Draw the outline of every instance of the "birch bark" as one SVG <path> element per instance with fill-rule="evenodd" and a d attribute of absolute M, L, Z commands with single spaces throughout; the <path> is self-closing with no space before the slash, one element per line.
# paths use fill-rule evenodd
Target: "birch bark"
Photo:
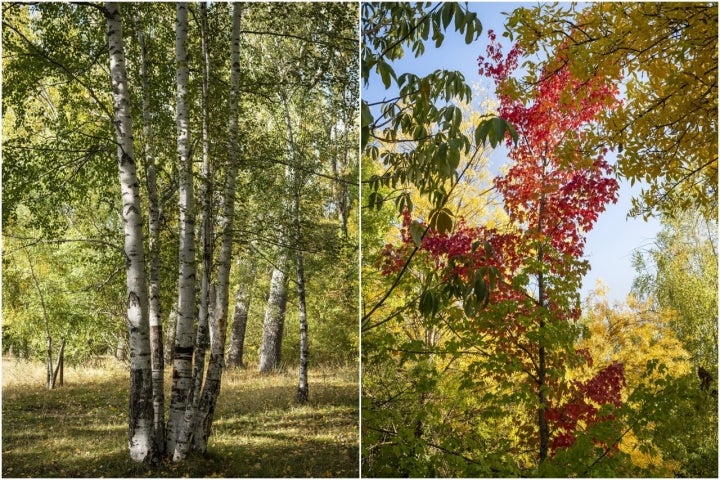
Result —
<path fill-rule="evenodd" d="M 145 273 L 145 255 L 143 239 L 141 207 L 136 172 L 132 122 L 119 5 L 113 1 L 105 4 L 108 32 L 108 40 L 118 162 L 124 226 L 124 250 L 126 258 L 127 312 L 130 352 L 130 383 L 129 426 L 128 433 L 130 456 L 133 461 L 153 460 L 153 415 L 147 287 Z"/>
<path fill-rule="evenodd" d="M 150 98 L 150 90 L 148 78 L 148 64 L 144 30 L 137 11 L 133 11 L 133 17 L 141 58 L 142 105 L 145 169 L 149 208 L 148 234 L 149 278 L 149 316 L 154 418 L 153 422 L 155 449 L 160 453 L 164 452 L 165 446 L 164 390 L 164 364 L 160 288 L 160 253 L 159 246 L 160 220 L 160 211 L 158 199 Z"/>
<path fill-rule="evenodd" d="M 235 296 L 235 304 L 228 349 L 227 366 L 234 367 L 244 368 L 245 366 L 243 358 L 244 354 L 244 342 L 251 299 L 251 291 L 256 270 L 256 264 L 253 262 L 249 268 L 248 282 L 244 282 L 239 286 Z M 241 263 L 238 259 L 238 267 Z"/>
<path fill-rule="evenodd" d="M 299 159 L 297 154 L 294 133 L 288 100 L 286 96 L 282 94 L 282 99 L 284 107 L 289 150 L 292 166 L 289 170 L 290 180 L 293 196 L 292 212 L 293 222 L 293 242 L 296 253 L 295 257 L 299 315 L 300 349 L 299 378 L 296 399 L 299 403 L 307 403 L 309 392 L 307 371 L 308 363 L 308 336 L 303 253 L 301 246 L 301 228 L 300 217 L 302 180 L 298 168 Z"/>
<path fill-rule="evenodd" d="M 199 413 L 200 398 L 205 374 L 205 358 L 209 342 L 208 321 L 208 304 L 213 253 L 211 199 L 212 194 L 209 151 L 208 126 L 208 93 L 210 64 L 207 42 L 207 3 L 203 2 L 199 5 L 201 10 L 200 17 L 201 45 L 203 56 L 202 95 L 202 147 L 203 155 L 201 195 L 202 206 L 201 217 L 201 238 L 203 259 L 200 292 L 200 301 L 194 351 L 194 361 L 192 377 L 192 388 L 187 399 L 183 418 L 173 459 L 177 461 L 186 458 L 191 446 L 193 436 L 196 432 Z"/>
<path fill-rule="evenodd" d="M 228 125 L 229 141 L 228 147 L 229 157 L 226 174 L 222 213 L 220 217 L 221 244 L 218 262 L 217 283 L 213 314 L 209 316 L 210 336 L 210 356 L 207 373 L 200 402 L 198 423 L 193 439 L 193 447 L 196 452 L 205 453 L 216 403 L 219 395 L 224 364 L 224 355 L 227 325 L 229 278 L 231 264 L 232 242 L 235 196 L 240 149 L 238 120 L 239 114 L 240 78 L 240 31 L 243 3 L 233 3 L 233 23 L 231 41 L 231 69 L 230 80 L 229 119 Z"/>
<path fill-rule="evenodd" d="M 259 372 L 268 373 L 280 369 L 282 340 L 287 299 L 287 276 L 285 271 L 287 267 L 288 255 L 286 247 L 282 246 L 282 250 L 278 258 L 278 265 L 273 270 L 271 278 L 269 295 L 267 303 L 263 325 L 263 333 L 259 364 Z M 284 238 L 280 243 L 284 245 Z"/>
<path fill-rule="evenodd" d="M 174 457 L 192 384 L 193 326 L 195 314 L 195 281 L 196 277 L 195 254 L 192 165 L 190 151 L 190 132 L 188 122 L 186 101 L 188 77 L 187 32 L 188 28 L 187 13 L 188 7 L 187 2 L 178 2 L 176 8 L 176 83 L 177 87 L 176 108 L 177 149 L 179 165 L 179 219 L 180 227 L 179 250 L 178 306 L 173 366 L 173 380 L 167 429 L 167 451 Z"/>

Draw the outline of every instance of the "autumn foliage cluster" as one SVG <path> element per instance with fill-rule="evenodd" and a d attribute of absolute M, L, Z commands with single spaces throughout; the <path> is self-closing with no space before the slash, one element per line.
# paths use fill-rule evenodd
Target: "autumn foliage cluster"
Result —
<path fill-rule="evenodd" d="M 515 144 L 508 134 L 507 143 L 511 163 L 506 173 L 494 179 L 494 189 L 500 193 L 511 224 L 495 228 L 469 225 L 460 218 L 452 231 L 440 231 L 429 222 L 413 218 L 407 210 L 403 214 L 400 245 L 387 244 L 383 250 L 380 264 L 384 275 L 398 274 L 413 255 L 421 256 L 438 273 L 439 287 L 425 291 L 420 298 L 420 311 L 433 316 L 442 302 L 462 301 L 466 315 L 485 333 L 493 336 L 494 348 L 522 360 L 509 368 L 525 372 L 529 387 L 537 395 L 543 390 L 540 413 L 549 429 L 549 453 L 573 445 L 578 431 L 613 417 L 599 413 L 602 405 L 620 406 L 624 375 L 623 364 L 615 363 L 600 368 L 587 380 L 568 383 L 560 371 L 579 362 L 591 367 L 593 362 L 586 351 L 579 355 L 565 340 L 539 340 L 545 330 L 574 324 L 580 317 L 579 302 L 574 300 L 587 265 L 583 258 L 585 237 L 607 205 L 617 200 L 618 183 L 606 158 L 607 147 L 588 144 L 584 135 L 597 117 L 617 103 L 617 86 L 600 79 L 580 82 L 565 67 L 548 75 L 535 86 L 533 103 L 526 105 L 504 90 L 506 79 L 516 70 L 519 51 L 516 46 L 505 56 L 492 30 L 487 55 L 479 58 L 479 72 L 496 82 L 500 101 L 499 114 L 514 126 L 520 137 Z"/>

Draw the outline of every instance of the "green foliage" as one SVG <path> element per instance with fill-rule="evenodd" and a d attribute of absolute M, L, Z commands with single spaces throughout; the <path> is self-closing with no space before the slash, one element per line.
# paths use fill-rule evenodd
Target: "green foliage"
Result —
<path fill-rule="evenodd" d="M 27 6 L 3 4 L 3 44 L 5 54 L 3 60 L 3 225 L 14 216 L 17 205 L 24 204 L 34 211 L 34 225 L 51 234 L 63 227 L 57 222 L 58 208 L 81 204 L 88 190 L 108 192 L 109 185 L 114 185 L 117 164 L 110 160 L 114 154 L 114 145 L 107 141 L 111 133 L 109 119 L 109 94 L 105 93 L 105 72 L 98 63 L 106 49 L 104 33 L 95 15 L 89 15 L 82 7 L 66 4 L 48 4 L 38 8 L 35 15 L 29 15 Z"/>
<path fill-rule="evenodd" d="M 361 149 L 372 158 L 381 158 L 386 168 L 382 175 L 374 175 L 367 179 L 372 192 L 369 205 L 379 209 L 385 199 L 378 192 L 381 186 L 411 185 L 417 188 L 421 195 L 437 196 L 439 210 L 447 194 L 444 189 L 445 180 L 457 179 L 460 157 L 469 153 L 474 139 L 477 147 L 488 141 L 494 148 L 508 135 L 517 140 L 517 132 L 501 118 L 487 118 L 474 128 L 474 135 L 468 135 L 461 124 L 462 113 L 456 102 L 471 102 L 471 90 L 460 72 L 439 69 L 423 77 L 410 72 L 396 73 L 392 65 L 394 61 L 403 58 L 408 48 L 418 58 L 425 50 L 425 43 L 431 37 L 436 49 L 441 45 L 452 22 L 457 33 L 464 34 L 465 42 L 469 44 L 481 34 L 482 26 L 477 14 L 468 10 L 467 5 L 452 2 L 432 4 L 422 3 L 364 2 L 362 6 L 362 25 L 361 76 L 366 87 L 378 77 L 386 90 L 391 90 L 394 98 L 377 102 L 363 98 L 361 106 Z M 402 195 L 396 205 L 400 213 L 405 207 L 412 211 L 412 204 Z M 442 228 L 451 225 L 446 215 L 440 215 Z M 388 149 L 387 144 L 398 144 L 404 146 L 401 150 Z M 370 76 L 373 69 L 377 77 Z"/>
<path fill-rule="evenodd" d="M 685 348 L 692 355 L 693 363 L 712 371 L 717 371 L 718 346 L 717 341 L 718 310 L 717 297 L 718 288 L 717 223 L 714 219 L 708 220 L 696 213 L 687 212 L 674 219 L 663 219 L 663 228 L 656 238 L 654 245 L 645 251 L 636 251 L 632 260 L 638 274 L 632 288 L 640 297 L 651 298 L 659 308 L 673 310 L 676 314 L 670 325 Z"/>
<path fill-rule="evenodd" d="M 627 416 L 634 433 L 645 445 L 645 451 L 650 451 L 649 442 L 661 452 L 662 458 L 678 465 L 674 476 L 713 478 L 717 476 L 718 441 L 717 430 L 718 412 L 716 395 L 700 390 L 698 380 L 694 373 L 676 377 L 670 376 L 664 377 L 646 386 L 641 384 L 628 398 L 628 404 L 635 407 Z"/>
<path fill-rule="evenodd" d="M 123 285 L 122 273 L 124 264 L 120 247 L 101 237 L 90 240 L 70 237 L 82 227 L 82 212 L 67 212 L 67 241 L 47 242 L 36 240 L 41 234 L 29 226 L 35 223 L 28 208 L 22 207 L 15 211 L 19 219 L 3 231 L 3 349 L 25 358 L 46 359 L 46 335 L 44 319 L 47 313 L 50 333 L 56 354 L 62 337 L 66 339 L 65 358 L 71 365 L 94 355 L 113 352 L 124 330 Z M 108 206 L 97 203 L 93 207 L 108 214 Z M 31 267 L 39 281 L 36 288 L 31 275 Z M 45 305 L 44 310 L 37 288 L 41 291 Z"/>

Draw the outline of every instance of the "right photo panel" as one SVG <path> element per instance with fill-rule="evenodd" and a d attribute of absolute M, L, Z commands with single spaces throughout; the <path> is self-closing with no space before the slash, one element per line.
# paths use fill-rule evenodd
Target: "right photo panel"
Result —
<path fill-rule="evenodd" d="M 361 477 L 718 477 L 718 259 L 717 255 L 718 145 L 718 3 L 415 3 L 361 2 L 362 297 L 361 302 Z"/>

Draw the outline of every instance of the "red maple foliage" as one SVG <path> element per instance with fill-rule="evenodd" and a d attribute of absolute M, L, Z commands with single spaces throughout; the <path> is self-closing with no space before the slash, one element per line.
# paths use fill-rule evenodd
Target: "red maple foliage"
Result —
<path fill-rule="evenodd" d="M 523 359 L 525 372 L 533 370 L 539 346 L 531 341 L 517 341 L 529 328 L 527 318 L 537 318 L 535 329 L 543 322 L 574 322 L 581 316 L 578 303 L 567 300 L 575 293 L 588 264 L 583 259 L 585 237 L 608 204 L 617 200 L 618 184 L 605 157 L 609 151 L 603 146 L 590 144 L 588 132 L 599 115 L 617 104 L 617 87 L 600 78 L 582 82 L 574 78 L 567 68 L 542 73 L 532 92 L 532 103 L 526 104 L 506 94 L 509 76 L 516 70 L 520 51 L 514 46 L 505 57 L 494 33 L 490 31 L 486 57 L 479 57 L 480 73 L 495 81 L 500 102 L 499 115 L 511 123 L 520 137 L 515 145 L 508 134 L 507 145 L 512 164 L 504 175 L 495 178 L 494 183 L 514 228 L 500 231 L 479 226 L 469 226 L 461 219 L 450 234 L 429 229 L 417 246 L 411 234 L 413 221 L 406 210 L 403 216 L 402 242 L 399 246 L 387 245 L 383 251 L 382 272 L 387 275 L 400 270 L 413 249 L 428 259 L 441 274 L 442 282 L 473 281 L 477 272 L 492 268 L 500 277 L 491 293 L 490 308 L 513 301 L 515 308 L 502 308 L 504 327 L 488 332 L 501 340 L 506 335 L 508 342 L 497 342 L 497 348 Z M 546 406 L 545 416 L 553 434 L 550 444 L 551 451 L 574 444 L 579 425 L 586 426 L 609 419 L 598 415 L 598 406 L 604 404 L 619 405 L 624 378 L 622 365 L 614 363 L 598 371 L 588 382 L 574 382 Z M 536 276 L 543 285 L 542 298 L 529 295 L 527 283 L 512 281 L 518 275 Z M 547 358 L 561 369 L 566 365 L 562 347 Z M 556 378 L 542 382 L 550 388 L 558 387 L 564 380 Z M 593 364 L 588 352 L 577 352 L 589 367 Z"/>
<path fill-rule="evenodd" d="M 601 417 L 598 405 L 609 404 L 619 408 L 622 404 L 621 391 L 625 385 L 624 366 L 616 361 L 599 371 L 591 378 L 585 382 L 572 381 L 570 398 L 561 405 L 546 409 L 546 418 L 553 427 L 555 434 L 550 445 L 551 451 L 555 452 L 558 448 L 566 448 L 572 446 L 576 440 L 576 432 L 581 424 L 586 428 L 597 423 L 614 419 L 613 413 Z"/>

